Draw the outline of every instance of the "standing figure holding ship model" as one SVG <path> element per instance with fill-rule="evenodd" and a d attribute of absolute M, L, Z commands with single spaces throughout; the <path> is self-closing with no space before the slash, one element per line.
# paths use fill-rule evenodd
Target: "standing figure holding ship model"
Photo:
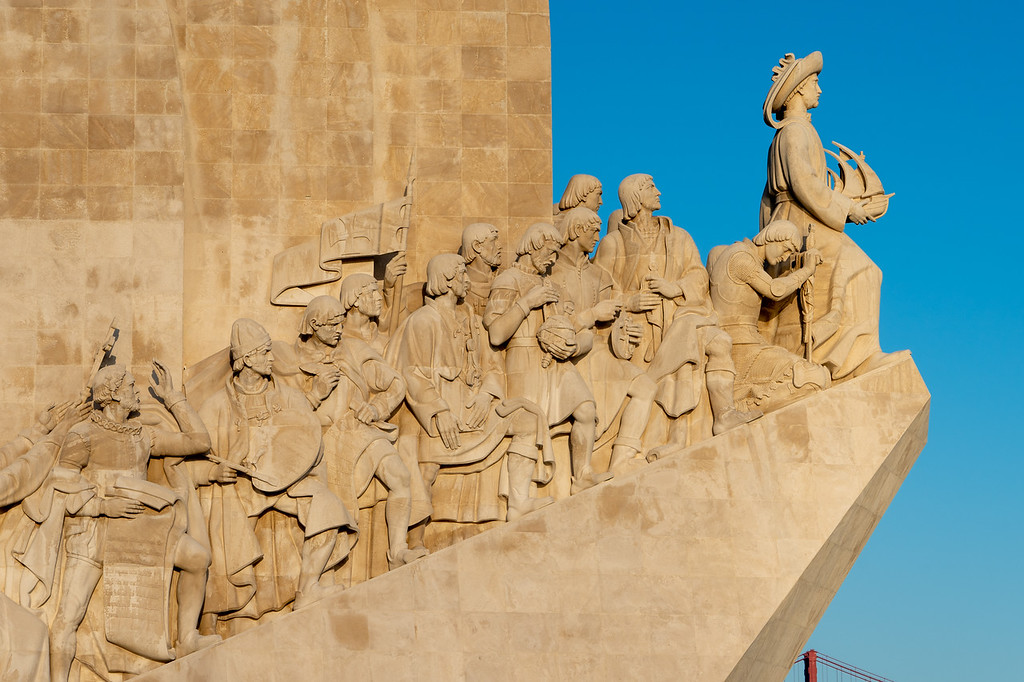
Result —
<path fill-rule="evenodd" d="M 886 356 L 880 349 L 878 333 L 880 303 L 881 271 L 844 231 L 847 222 L 861 225 L 881 217 L 887 209 L 889 196 L 863 157 L 838 144 L 842 156 L 828 152 L 840 160 L 842 175 L 838 176 L 826 167 L 826 152 L 811 121 L 810 110 L 818 106 L 821 91 L 817 79 L 822 67 L 822 53 L 816 51 L 800 59 L 788 53 L 774 69 L 773 83 L 763 105 L 764 122 L 777 131 L 768 152 L 766 187 L 761 201 L 760 226 L 763 230 L 771 221 L 788 220 L 796 225 L 805 239 L 813 232 L 813 244 L 824 258 L 809 286 L 805 287 L 804 308 L 814 311 L 802 326 L 796 305 L 788 305 L 777 311 L 769 311 L 767 334 L 774 343 L 802 355 L 802 345 L 809 341 L 812 348 L 810 360 L 828 367 L 833 379 L 841 379 L 877 366 Z M 810 334 L 803 328 L 809 323 Z"/>

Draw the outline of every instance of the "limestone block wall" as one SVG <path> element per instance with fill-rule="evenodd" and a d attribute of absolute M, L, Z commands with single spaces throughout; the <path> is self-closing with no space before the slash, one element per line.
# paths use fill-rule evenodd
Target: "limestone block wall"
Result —
<path fill-rule="evenodd" d="M 261 320 L 278 338 L 291 339 L 300 312 L 268 305 L 273 254 L 317 234 L 321 221 L 400 196 L 414 150 L 417 196 L 410 235 L 410 279 L 422 278 L 430 254 L 456 248 L 463 225 L 482 219 L 498 225 L 510 246 L 529 223 L 550 217 L 551 183 L 550 45 L 547 0 L 0 0 L 0 281 L 6 293 L 0 304 L 0 434 L 15 435 L 44 406 L 78 388 L 113 316 L 123 331 L 115 353 L 141 376 L 154 356 L 174 368 L 193 363 L 226 345 L 231 322 L 243 314 Z"/>
<path fill-rule="evenodd" d="M 544 0 L 252 0 L 229 2 L 169 0 L 177 40 L 187 127 L 184 356 L 187 364 L 197 361 L 226 344 L 231 322 L 243 314 L 261 320 L 277 338 L 293 337 L 300 311 L 270 307 L 268 300 L 271 260 L 281 250 L 316 235 L 323 220 L 401 196 L 412 156 L 417 183 L 409 257 L 412 278 L 422 278 L 427 258 L 441 250 L 456 250 L 463 225 L 482 219 L 500 226 L 510 241 L 531 222 L 550 216 L 551 174 L 550 55 L 547 4 Z"/>
<path fill-rule="evenodd" d="M 68 398 L 82 387 L 91 358 L 103 340 L 112 317 L 116 316 L 123 333 L 114 353 L 144 375 L 150 358 L 160 358 L 173 367 L 181 364 L 184 209 L 184 130 L 173 35 L 163 0 L 140 0 L 128 3 L 97 0 L 4 1 L 0 6 L 0 285 L 5 292 L 0 302 L 0 437 L 9 438 L 30 423 L 34 413 L 52 401 Z"/>

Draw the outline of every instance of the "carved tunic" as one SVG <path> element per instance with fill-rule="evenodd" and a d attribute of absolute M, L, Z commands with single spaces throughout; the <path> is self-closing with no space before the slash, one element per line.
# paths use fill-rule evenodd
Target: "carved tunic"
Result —
<path fill-rule="evenodd" d="M 538 342 L 537 334 L 548 314 L 567 314 L 561 303 L 553 303 L 530 312 L 505 346 L 505 368 L 508 396 L 523 397 L 539 405 L 548 415 L 549 425 L 556 425 L 564 421 L 583 403 L 595 399 L 574 363 L 553 361 L 546 368 L 541 365 L 545 355 Z M 485 328 L 510 309 L 524 295 L 535 286 L 545 283 L 539 274 L 525 272 L 518 264 L 496 276 L 484 317 Z"/>
<path fill-rule="evenodd" d="M 645 366 L 651 363 L 673 321 L 685 315 L 691 314 L 708 319 L 706 323 L 712 323 L 713 312 L 707 299 L 708 279 L 698 249 L 688 233 L 674 225 L 669 217 L 655 216 L 660 230 L 654 235 L 646 236 L 632 223 L 625 223 L 617 230 L 608 234 L 600 243 L 593 262 L 611 272 L 614 284 L 628 296 L 648 288 L 644 280 L 647 275 L 663 278 L 680 286 L 683 294 L 673 299 L 663 299 L 661 305 L 648 313 L 634 314 L 635 319 L 644 327 L 644 337 L 633 358 L 634 363 Z M 677 336 L 670 352 L 685 356 L 681 362 L 695 362 L 701 353 L 695 335 L 689 334 L 689 339 Z"/>
<path fill-rule="evenodd" d="M 635 377 L 642 374 L 643 370 L 629 361 L 615 356 L 611 350 L 610 335 L 612 324 L 608 322 L 595 322 L 591 309 L 599 303 L 615 297 L 612 279 L 607 270 L 590 262 L 584 255 L 574 264 L 566 254 L 562 253 L 554 265 L 550 278 L 564 293 L 563 309 L 569 314 L 578 331 L 593 328 L 595 341 L 589 353 L 573 360 L 595 397 L 598 411 L 598 436 L 612 425 L 615 416 L 625 400 L 631 383 Z"/>
<path fill-rule="evenodd" d="M 498 368 L 486 362 L 479 322 L 469 306 L 456 306 L 454 311 L 444 310 L 436 301 L 428 300 L 424 306 L 412 314 L 408 320 L 395 363 L 401 367 L 407 387 L 407 403 L 425 437 L 419 439 L 419 461 L 449 465 L 464 464 L 483 459 L 493 450 L 493 444 L 480 448 L 481 444 L 488 441 L 488 428 L 498 424 L 487 423 L 475 432 L 466 426 L 470 411 L 467 405 L 476 395 L 482 394 L 501 399 L 504 394 L 504 386 Z M 461 432 L 471 434 L 462 439 L 463 447 L 453 451 L 443 447 L 434 417 L 443 410 L 450 410 L 460 427 Z"/>
<path fill-rule="evenodd" d="M 59 466 L 78 472 L 90 488 L 68 503 L 69 512 L 80 516 L 68 520 L 66 526 L 66 547 L 68 556 L 76 556 L 101 565 L 103 558 L 104 531 L 107 519 L 97 516 L 101 499 L 120 477 L 146 480 L 149 454 L 186 456 L 204 450 L 204 443 L 195 441 L 190 435 L 144 426 L 130 421 L 122 424 L 110 422 L 98 412 L 93 412 L 91 419 L 73 427 L 64 442 L 59 457 Z"/>
<path fill-rule="evenodd" d="M 467 405 L 476 396 L 481 394 L 500 399 L 504 397 L 505 388 L 497 355 L 490 349 L 479 320 L 469 305 L 457 305 L 454 311 L 444 310 L 438 302 L 428 299 L 422 307 L 411 314 L 395 338 L 398 343 L 390 348 L 388 359 L 401 370 L 407 387 L 406 404 L 399 412 L 399 451 L 412 475 L 412 490 L 427 489 L 421 470 L 442 468 L 428 495 L 432 505 L 431 516 L 434 521 L 449 520 L 474 523 L 504 518 L 499 498 L 500 486 L 499 466 L 505 451 L 501 446 L 510 421 L 500 418 L 492 409 L 484 423 L 475 430 L 466 426 L 470 411 Z M 460 446 L 452 451 L 445 447 L 436 426 L 435 415 L 447 408 L 460 426 Z"/>
<path fill-rule="evenodd" d="M 213 453 L 236 464 L 253 460 L 261 448 L 273 447 L 283 456 L 310 457 L 309 452 L 300 452 L 312 439 L 318 451 L 312 454 L 316 464 L 312 470 L 282 493 L 266 494 L 254 488 L 251 481 L 242 475 L 230 486 L 213 483 L 199 488 L 199 496 L 209 525 L 212 557 L 204 611 L 217 613 L 225 617 L 246 616 L 256 618 L 268 611 L 280 609 L 291 600 L 295 588 L 286 586 L 288 579 L 275 565 L 293 566 L 297 575 L 299 559 L 297 550 L 281 553 L 277 527 L 257 527 L 257 518 L 271 507 L 298 518 L 306 539 L 327 530 L 347 527 L 354 530 L 357 526 L 339 499 L 324 483 L 325 476 L 319 454 L 321 427 L 302 392 L 271 381 L 261 393 L 247 395 L 238 391 L 232 376 L 222 391 L 214 395 L 203 404 L 200 414 L 210 433 Z M 307 426 L 308 436 L 297 440 L 278 436 L 276 426 L 281 414 L 293 415 L 308 414 Z M 350 544 L 339 540 L 328 569 L 346 557 Z M 267 595 L 257 591 L 257 584 L 268 586 Z"/>
<path fill-rule="evenodd" d="M 687 232 L 675 226 L 667 216 L 655 216 L 660 230 L 653 239 L 644 237 L 634 223 L 624 223 L 600 242 L 594 262 L 610 270 L 617 287 L 631 295 L 647 287 L 642 283 L 647 273 L 679 285 L 682 294 L 672 299 L 663 299 L 660 307 L 648 313 L 633 316 L 644 328 L 644 338 L 633 357 L 633 362 L 646 368 L 653 363 L 659 377 L 657 401 L 669 416 L 674 418 L 692 410 L 699 403 L 704 381 L 695 375 L 695 368 L 700 368 L 706 353 L 708 358 L 707 371 L 717 370 L 734 371 L 727 349 L 729 338 L 716 327 L 717 319 L 708 296 L 708 276 L 695 243 Z M 663 269 L 659 270 L 660 260 L 649 256 L 651 249 L 666 253 Z"/>
<path fill-rule="evenodd" d="M 382 460 L 395 453 L 396 429 L 388 420 L 405 398 L 406 386 L 401 374 L 393 368 L 368 344 L 357 338 L 344 337 L 329 354 L 309 343 L 298 342 L 295 346 L 300 370 L 310 385 L 313 376 L 322 372 L 327 365 L 337 368 L 342 375 L 338 384 L 316 411 L 324 425 L 325 463 L 328 485 L 339 494 L 348 508 L 370 505 L 386 497 L 386 490 L 378 486 L 375 493 L 359 501 L 369 488 Z M 415 524 L 429 515 L 429 504 L 424 493 L 414 486 L 411 493 L 412 501 L 411 523 Z M 356 419 L 356 412 L 366 404 L 372 405 L 380 419 L 372 424 L 365 424 Z"/>

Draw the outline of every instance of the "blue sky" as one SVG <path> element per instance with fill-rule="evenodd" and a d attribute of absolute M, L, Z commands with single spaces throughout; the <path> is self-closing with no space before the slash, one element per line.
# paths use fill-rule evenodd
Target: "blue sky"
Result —
<path fill-rule="evenodd" d="M 604 219 L 618 204 L 614 194 L 620 179 L 634 172 L 652 173 L 662 194 L 663 213 L 690 232 L 705 256 L 711 247 L 755 234 L 771 130 L 762 122 L 761 107 L 773 67 L 786 52 L 823 51 L 822 99 L 812 118 L 825 144 L 834 139 L 863 152 L 893 197 L 886 217 L 862 227 L 848 226 L 851 235 L 883 270 L 881 337 L 884 350 L 911 349 L 932 394 L 929 443 L 807 646 L 897 681 L 1006 679 L 1007 657 L 1024 640 L 1024 505 L 1021 501 L 1024 468 L 1019 397 L 1024 381 L 1019 350 L 1024 336 L 1024 298 L 1012 281 L 1020 278 L 1017 262 L 1024 138 L 1024 64 L 1020 44 L 1021 10 L 993 2 L 721 3 L 620 2 L 552 0 L 554 183 L 559 192 L 573 173 L 594 174 L 605 183 Z"/>

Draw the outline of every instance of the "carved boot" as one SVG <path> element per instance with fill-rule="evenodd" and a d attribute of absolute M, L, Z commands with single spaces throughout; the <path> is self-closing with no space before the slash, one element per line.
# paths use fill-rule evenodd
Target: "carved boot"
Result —
<path fill-rule="evenodd" d="M 422 546 L 412 550 L 406 542 L 410 534 L 409 524 L 411 504 L 408 484 L 404 483 L 401 487 L 392 483 L 388 499 L 385 505 L 385 513 L 389 539 L 389 548 L 387 555 L 389 570 L 397 568 L 429 554 L 428 550 Z"/>
<path fill-rule="evenodd" d="M 578 475 L 573 477 L 570 492 L 572 494 L 576 494 L 612 478 L 614 474 L 610 471 L 598 473 L 588 467 Z"/>
<path fill-rule="evenodd" d="M 409 528 L 407 536 L 408 542 L 408 547 L 414 549 L 426 549 L 425 540 L 425 532 L 426 526 L 429 521 L 429 519 Z"/>
<path fill-rule="evenodd" d="M 734 375 L 730 372 L 722 370 L 715 370 L 706 372 L 706 383 L 714 419 L 713 434 L 716 435 L 750 422 L 763 416 L 763 412 L 757 410 L 751 411 L 740 411 L 735 408 L 734 389 Z"/>
<path fill-rule="evenodd" d="M 394 569 L 405 565 L 428 555 L 429 551 L 425 548 L 418 548 L 414 549 L 406 547 L 393 552 L 389 551 L 387 555 L 389 570 L 394 570 Z"/>
<path fill-rule="evenodd" d="M 508 506 L 506 520 L 510 522 L 516 520 L 524 515 L 549 505 L 555 501 L 551 496 L 540 498 L 531 498 L 529 494 L 535 463 L 534 459 L 515 453 L 510 449 L 508 453 L 509 489 Z"/>
<path fill-rule="evenodd" d="M 592 459 L 596 436 L 597 416 L 595 403 L 590 400 L 581 404 L 573 414 L 573 424 L 570 434 L 570 452 L 573 475 L 570 493 L 575 494 L 612 478 L 613 474 L 609 471 L 598 473 L 593 470 Z"/>
<path fill-rule="evenodd" d="M 221 636 L 216 634 L 210 635 L 201 635 L 198 630 L 192 630 L 179 639 L 175 652 L 176 658 L 181 658 L 195 652 L 212 646 L 222 641 Z"/>
<path fill-rule="evenodd" d="M 333 594 L 338 593 L 344 590 L 343 585 L 337 585 L 329 587 L 324 586 L 317 582 L 305 589 L 296 591 L 295 598 L 293 604 L 293 611 L 297 611 L 321 600 Z"/>
<path fill-rule="evenodd" d="M 642 455 L 639 447 L 635 447 L 631 445 L 619 442 L 617 442 L 613 445 L 609 467 L 609 472 L 616 476 L 621 476 L 636 470 L 648 461 Z"/>

